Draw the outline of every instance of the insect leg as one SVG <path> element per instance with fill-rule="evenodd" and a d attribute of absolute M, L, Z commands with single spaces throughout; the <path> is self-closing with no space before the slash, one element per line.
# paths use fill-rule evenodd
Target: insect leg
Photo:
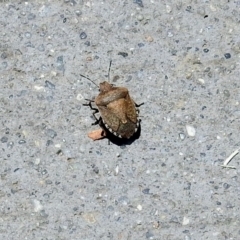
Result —
<path fill-rule="evenodd" d="M 140 104 L 136 104 L 134 101 L 136 107 L 140 107 L 140 106 L 144 105 L 144 102 Z"/>
<path fill-rule="evenodd" d="M 84 99 L 89 102 L 94 102 L 94 100 L 90 99 Z"/>
<path fill-rule="evenodd" d="M 100 111 L 96 108 L 92 107 L 92 102 L 94 102 L 94 100 L 84 99 L 88 101 L 90 101 L 86 104 L 82 104 L 85 106 L 89 106 L 91 110 L 95 111 L 93 113 L 93 115 L 96 121 L 93 123 L 92 124 L 92 125 L 96 125 L 99 124 L 100 120 L 100 119 L 97 118 L 95 114 L 99 112 Z"/>
<path fill-rule="evenodd" d="M 134 102 L 136 109 L 137 114 L 139 114 L 140 110 L 137 108 L 143 105 L 144 103 L 144 102 L 140 104 L 137 104 Z"/>

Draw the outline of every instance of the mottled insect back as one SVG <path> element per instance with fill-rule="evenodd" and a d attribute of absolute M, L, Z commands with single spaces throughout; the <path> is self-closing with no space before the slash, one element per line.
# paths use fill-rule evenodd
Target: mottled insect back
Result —
<path fill-rule="evenodd" d="M 96 120 L 95 124 L 99 124 L 105 131 L 107 136 L 111 134 L 121 139 L 129 139 L 133 137 L 138 131 L 140 127 L 140 120 L 138 119 L 138 115 L 139 111 L 137 107 L 143 104 L 137 105 L 131 98 L 128 89 L 124 87 L 116 87 L 106 81 L 100 83 L 99 89 L 101 91 L 94 101 L 86 99 L 89 103 L 83 105 L 88 105 L 93 111 L 94 109 L 93 115 Z M 98 120 L 95 114 L 99 112 L 101 116 Z M 95 102 L 97 108 L 92 108 L 92 102 Z M 88 78 L 82 75 L 81 76 L 93 81 Z M 110 64 L 111 67 L 111 61 Z"/>
<path fill-rule="evenodd" d="M 106 81 L 100 84 L 100 94 L 95 98 L 95 102 L 99 110 L 103 123 L 108 130 L 115 135 L 120 138 L 125 138 L 130 139 L 138 129 L 139 124 L 138 115 L 138 110 L 136 109 L 134 101 L 130 98 L 129 93 L 127 88 L 121 87 L 114 87 Z"/>

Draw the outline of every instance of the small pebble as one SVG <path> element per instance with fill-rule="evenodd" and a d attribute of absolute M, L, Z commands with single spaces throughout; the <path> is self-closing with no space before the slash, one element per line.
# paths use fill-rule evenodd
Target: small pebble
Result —
<path fill-rule="evenodd" d="M 178 51 L 175 49 L 173 49 L 170 51 L 173 56 L 176 56 Z"/>
<path fill-rule="evenodd" d="M 168 37 L 173 37 L 174 35 L 172 31 L 168 31 L 167 34 Z"/>
<path fill-rule="evenodd" d="M 80 10 L 76 10 L 75 13 L 78 17 L 82 15 L 82 12 Z"/>
<path fill-rule="evenodd" d="M 49 81 L 47 79 L 45 82 L 45 87 L 49 88 L 50 89 L 55 89 L 55 85 Z"/>
<path fill-rule="evenodd" d="M 28 16 L 28 20 L 32 20 L 36 18 L 36 15 L 32 13 L 31 12 Z"/>
<path fill-rule="evenodd" d="M 95 182 L 94 179 L 90 179 L 89 178 L 88 183 L 93 184 Z"/>
<path fill-rule="evenodd" d="M 2 62 L 2 69 L 6 69 L 8 67 L 8 63 L 6 62 Z"/>
<path fill-rule="evenodd" d="M 46 145 L 47 146 L 53 145 L 53 141 L 51 140 L 47 140 Z"/>
<path fill-rule="evenodd" d="M 226 204 L 227 209 L 228 208 L 234 208 L 235 206 L 235 205 L 229 202 Z"/>
<path fill-rule="evenodd" d="M 166 5 L 166 11 L 167 13 L 171 13 L 172 11 L 172 7 L 170 5 Z"/>
<path fill-rule="evenodd" d="M 154 235 L 151 233 L 153 232 L 147 231 L 146 236 L 146 238 L 151 240 L 154 239 Z"/>
<path fill-rule="evenodd" d="M 111 205 L 107 207 L 107 210 L 111 212 L 115 211 L 114 210 L 114 207 Z"/>
<path fill-rule="evenodd" d="M 186 11 L 191 12 L 192 8 L 191 6 L 187 6 L 186 9 Z"/>
<path fill-rule="evenodd" d="M 182 223 L 183 226 L 188 225 L 190 221 L 189 218 L 188 218 L 184 216 Z"/>
<path fill-rule="evenodd" d="M 63 56 L 61 55 L 62 56 L 58 56 L 57 59 L 57 63 L 59 64 L 63 64 Z"/>
<path fill-rule="evenodd" d="M 47 129 L 46 131 L 46 135 L 52 138 L 56 137 L 57 135 L 57 133 L 52 129 Z"/>
<path fill-rule="evenodd" d="M 200 78 L 198 80 L 202 85 L 205 84 L 205 80 Z"/>
<path fill-rule="evenodd" d="M 12 142 L 8 142 L 7 145 L 7 147 L 10 149 L 12 149 L 14 145 L 14 142 L 10 141 Z"/>
<path fill-rule="evenodd" d="M 120 55 L 124 57 L 124 58 L 128 56 L 128 53 L 124 52 L 119 52 L 118 55 Z"/>
<path fill-rule="evenodd" d="M 114 171 L 114 175 L 117 176 L 119 173 L 119 166 L 117 165 Z"/>
<path fill-rule="evenodd" d="M 80 101 L 84 98 L 82 95 L 82 94 L 79 93 L 76 98 L 79 102 Z"/>
<path fill-rule="evenodd" d="M 179 136 L 180 139 L 183 140 L 185 139 L 185 134 L 184 133 L 180 133 Z"/>
<path fill-rule="evenodd" d="M 57 72 L 55 71 L 51 71 L 51 75 L 55 77 L 56 75 L 57 77 Z"/>
<path fill-rule="evenodd" d="M 122 205 L 126 205 L 125 206 L 129 204 L 130 202 L 128 198 L 129 197 L 123 196 L 121 196 L 118 200 L 118 202 L 122 204 Z"/>
<path fill-rule="evenodd" d="M 34 163 L 35 165 L 39 165 L 41 161 L 41 159 L 40 158 L 36 158 Z"/>
<path fill-rule="evenodd" d="M 47 218 L 48 216 L 48 214 L 44 211 L 46 210 L 41 210 L 40 212 L 40 216 L 44 218 Z"/>
<path fill-rule="evenodd" d="M 231 70 L 235 70 L 236 68 L 236 64 L 232 64 L 230 67 Z"/>
<path fill-rule="evenodd" d="M 41 67 L 42 70 L 45 71 L 46 71 L 48 67 L 44 64 L 42 64 Z"/>
<path fill-rule="evenodd" d="M 55 144 L 56 149 L 57 148 L 61 148 L 61 144 L 57 143 L 59 144 Z"/>
<path fill-rule="evenodd" d="M 229 90 L 224 90 L 223 93 L 225 97 L 229 98 L 230 97 L 230 93 Z"/>
<path fill-rule="evenodd" d="M 25 45 L 27 47 L 31 48 L 35 48 L 35 46 L 29 41 L 30 42 L 26 42 Z"/>
<path fill-rule="evenodd" d="M 82 214 L 83 219 L 87 222 L 92 224 L 96 222 L 95 214 L 93 213 L 86 213 Z"/>
<path fill-rule="evenodd" d="M 192 77 L 192 73 L 191 72 L 187 72 L 186 75 L 186 79 L 190 79 Z"/>
<path fill-rule="evenodd" d="M 87 34 L 85 32 L 81 32 L 80 35 L 80 39 L 86 39 L 87 38 Z"/>
<path fill-rule="evenodd" d="M 54 49 L 50 49 L 48 53 L 48 56 L 54 56 L 55 54 L 55 50 Z"/>
<path fill-rule="evenodd" d="M 193 126 L 187 125 L 186 124 L 186 128 L 188 135 L 192 137 L 195 136 L 196 132 L 195 128 Z"/>
<path fill-rule="evenodd" d="M 79 151 L 82 153 L 84 153 L 86 149 L 84 145 L 80 145 Z"/>
<path fill-rule="evenodd" d="M 1 138 L 1 142 L 4 143 L 6 143 L 8 140 L 9 139 L 5 136 Z"/>
<path fill-rule="evenodd" d="M 4 51 L 1 55 L 2 60 L 3 59 L 6 59 L 7 57 L 7 53 L 5 52 Z"/>
<path fill-rule="evenodd" d="M 78 162 L 73 163 L 69 164 L 69 169 L 74 170 L 80 171 L 82 167 L 80 163 Z"/>
<path fill-rule="evenodd" d="M 143 0 L 134 0 L 133 2 L 137 4 L 141 7 L 144 7 L 142 1 Z"/>
<path fill-rule="evenodd" d="M 92 56 L 91 58 L 90 56 L 86 58 L 86 61 L 90 62 L 91 60 L 92 62 Z"/>
<path fill-rule="evenodd" d="M 48 96 L 47 95 L 46 100 L 50 102 L 53 101 L 53 96 Z"/>
<path fill-rule="evenodd" d="M 198 14 L 202 16 L 205 16 L 205 9 L 203 7 L 199 7 L 197 11 Z"/>
<path fill-rule="evenodd" d="M 52 181 L 48 179 L 47 178 L 46 183 L 47 185 L 51 185 L 52 183 Z"/>
<path fill-rule="evenodd" d="M 170 223 L 175 223 L 179 224 L 180 223 L 177 217 L 176 216 L 172 216 L 170 220 Z"/>
<path fill-rule="evenodd" d="M 94 166 L 93 169 L 94 173 L 99 174 L 99 168 L 96 166 Z"/>
<path fill-rule="evenodd" d="M 144 47 L 144 43 L 138 43 L 138 47 Z"/>
<path fill-rule="evenodd" d="M 78 211 L 79 208 L 78 207 L 74 207 L 73 210 L 74 211 Z"/>
<path fill-rule="evenodd" d="M 86 41 L 84 44 L 84 45 L 89 46 L 90 46 L 90 41 Z"/>
<path fill-rule="evenodd" d="M 63 56 L 59 56 L 58 58 L 57 56 L 57 69 L 61 71 L 65 70 L 64 69 L 64 67 Z"/>
<path fill-rule="evenodd" d="M 226 189 L 230 188 L 230 185 L 226 183 L 223 184 L 224 189 Z"/>
<path fill-rule="evenodd" d="M 158 221 L 154 221 L 153 224 L 153 228 L 158 229 L 160 226 L 160 222 Z"/>
<path fill-rule="evenodd" d="M 145 39 L 147 42 L 153 42 L 155 40 L 150 36 L 146 36 Z"/>
<path fill-rule="evenodd" d="M 45 49 L 44 45 L 42 44 L 38 46 L 38 50 L 41 52 L 43 52 Z"/>
<path fill-rule="evenodd" d="M 58 155 L 62 156 L 63 154 L 62 150 L 60 149 L 55 153 Z"/>
<path fill-rule="evenodd" d="M 226 59 L 230 59 L 231 58 L 231 54 L 229 53 L 225 53 L 224 55 Z"/>
<path fill-rule="evenodd" d="M 137 14 L 137 20 L 142 21 L 144 19 L 143 15 L 139 14 L 138 16 Z"/>
<path fill-rule="evenodd" d="M 31 38 L 32 34 L 30 32 L 26 32 L 25 35 L 26 38 L 29 39 Z"/>
<path fill-rule="evenodd" d="M 40 212 L 43 208 L 42 204 L 40 203 L 41 202 L 35 199 L 33 200 L 34 210 L 36 212 Z"/>
<path fill-rule="evenodd" d="M 50 197 L 51 196 L 47 193 L 46 193 L 44 194 L 43 195 L 44 199 L 49 199 Z"/>
<path fill-rule="evenodd" d="M 44 175 L 46 175 L 48 173 L 46 169 L 45 169 L 43 170 L 42 170 L 41 174 Z"/>
<path fill-rule="evenodd" d="M 137 205 L 137 208 L 140 212 L 142 209 L 142 205 L 138 204 L 140 205 Z"/>
<path fill-rule="evenodd" d="M 27 142 L 25 140 L 21 140 L 17 143 L 21 144 L 25 144 Z"/>
<path fill-rule="evenodd" d="M 204 72 L 208 72 L 212 69 L 209 67 L 208 67 L 204 69 Z"/>
<path fill-rule="evenodd" d="M 142 192 L 145 194 L 149 194 L 150 190 L 149 188 L 145 188 L 147 189 L 143 189 Z"/>

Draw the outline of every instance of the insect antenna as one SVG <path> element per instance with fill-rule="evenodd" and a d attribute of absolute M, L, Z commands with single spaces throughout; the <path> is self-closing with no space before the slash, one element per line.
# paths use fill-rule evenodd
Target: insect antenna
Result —
<path fill-rule="evenodd" d="M 112 60 L 110 60 L 110 62 L 108 72 L 108 80 L 110 83 L 110 71 L 112 63 Z"/>
<path fill-rule="evenodd" d="M 88 77 L 84 76 L 85 75 L 80 74 L 80 76 L 85 78 L 92 82 L 93 84 L 97 86 L 98 89 L 100 87 L 92 80 Z"/>

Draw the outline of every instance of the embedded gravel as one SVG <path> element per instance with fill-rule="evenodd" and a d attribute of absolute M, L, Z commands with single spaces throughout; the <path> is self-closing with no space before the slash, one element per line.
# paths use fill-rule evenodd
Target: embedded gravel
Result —
<path fill-rule="evenodd" d="M 236 155 L 229 164 L 236 168 L 224 168 L 220 166 L 228 156 L 240 147 L 239 133 L 240 101 L 239 61 L 240 57 L 240 1 L 214 0 L 210 1 L 190 0 L 181 1 L 133 0 L 128 1 L 104 0 L 18 1 L 0 0 L 0 151 L 0 186 L 0 239 L 61 240 L 69 239 L 96 240 L 102 239 L 125 240 L 147 239 L 160 240 L 221 240 L 240 239 L 240 155 Z M 97 87 L 79 74 L 87 75 L 98 84 L 107 79 L 110 58 L 113 62 L 109 78 L 114 85 L 127 87 L 136 103 L 145 103 L 140 109 L 142 131 L 140 138 L 127 145 L 108 144 L 108 140 L 93 141 L 86 136 L 89 132 L 99 128 L 92 125 L 92 112 L 84 103 L 98 94 Z"/>

